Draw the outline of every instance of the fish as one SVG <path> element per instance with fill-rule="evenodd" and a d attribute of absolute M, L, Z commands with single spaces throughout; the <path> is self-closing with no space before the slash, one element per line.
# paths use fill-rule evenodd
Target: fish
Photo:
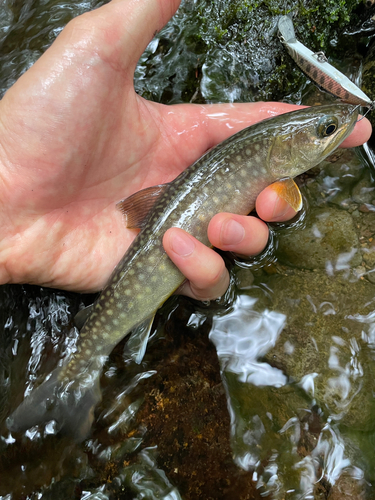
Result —
<path fill-rule="evenodd" d="M 281 37 L 281 41 L 286 47 L 290 55 L 306 75 L 325 91 L 339 98 L 343 101 L 351 104 L 358 105 L 372 109 L 375 103 L 356 85 L 336 68 L 329 63 L 323 52 L 314 53 L 304 45 L 296 39 L 293 23 L 289 16 L 284 15 L 279 18 L 278 27 Z"/>
<path fill-rule="evenodd" d="M 127 226 L 141 230 L 117 266 L 105 287 L 90 309 L 81 329 L 76 351 L 68 357 L 36 388 L 31 391 L 7 419 L 8 429 L 13 432 L 21 432 L 35 426 L 54 421 L 56 431 L 69 435 L 78 443 L 88 436 L 94 417 L 95 406 L 101 401 L 100 375 L 107 357 L 118 342 L 133 331 L 137 362 L 141 361 L 156 310 L 181 286 L 185 278 L 164 251 L 162 241 L 164 233 L 171 227 L 181 227 L 206 245 L 211 246 L 207 236 L 208 223 L 215 214 L 223 211 L 246 215 L 254 209 L 256 197 L 264 188 L 273 183 L 285 199 L 300 204 L 300 194 L 292 178 L 315 166 L 336 149 L 352 130 L 358 117 L 358 107 L 339 103 L 301 109 L 267 119 L 242 130 L 207 152 L 170 183 L 146 188 L 119 203 L 118 207 L 125 216 Z"/>

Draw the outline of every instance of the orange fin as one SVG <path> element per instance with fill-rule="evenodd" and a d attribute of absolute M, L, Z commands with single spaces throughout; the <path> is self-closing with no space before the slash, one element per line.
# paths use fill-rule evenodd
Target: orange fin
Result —
<path fill-rule="evenodd" d="M 272 189 L 284 200 L 297 212 L 302 209 L 302 197 L 299 189 L 294 180 L 290 178 L 287 178 L 276 182 L 271 185 Z"/>
<path fill-rule="evenodd" d="M 168 184 L 163 184 L 146 188 L 133 194 L 129 197 L 119 202 L 116 206 L 125 217 L 127 229 L 142 228 L 145 221 L 151 209 L 159 198 L 167 188 Z"/>

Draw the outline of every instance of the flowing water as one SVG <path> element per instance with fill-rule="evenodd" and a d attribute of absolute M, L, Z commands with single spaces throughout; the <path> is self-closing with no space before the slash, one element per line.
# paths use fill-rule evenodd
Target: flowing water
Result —
<path fill-rule="evenodd" d="M 248 261 L 225 255 L 232 279 L 225 297 L 207 304 L 173 296 L 157 314 L 144 362 L 138 367 L 132 360 L 123 341 L 112 351 L 101 380 L 103 399 L 97 409 L 91 437 L 79 446 L 55 433 L 53 423 L 27 431 L 23 436 L 13 435 L 5 428 L 5 419 L 36 383 L 51 371 L 61 357 L 75 347 L 78 335 L 72 319 L 81 306 L 94 301 L 94 297 L 28 286 L 2 286 L 0 294 L 0 499 L 148 499 L 183 500 L 281 499 L 375 499 L 375 385 L 375 201 L 373 168 L 363 150 L 340 152 L 298 179 L 304 199 L 304 211 L 291 223 L 272 226 L 270 243 L 263 255 Z M 284 13 L 284 2 L 198 2 L 186 0 L 172 22 L 149 44 L 136 70 L 135 87 L 144 97 L 165 103 L 192 102 L 246 101 L 275 98 L 310 104 L 331 99 L 317 91 L 290 61 L 276 36 L 277 15 Z M 99 6 L 102 2 L 63 0 L 0 0 L 0 89 L 1 95 L 37 60 L 71 18 Z M 353 79 L 360 75 L 359 50 L 368 47 L 374 34 L 366 12 L 352 13 L 352 27 L 338 37 L 354 2 L 327 6 L 318 4 L 316 17 L 304 19 L 309 29 L 303 41 L 330 50 L 338 65 L 336 46 L 341 46 L 349 56 L 340 62 Z M 312 16 L 307 5 L 290 2 L 290 7 Z M 356 42 L 358 51 L 348 50 Z"/>

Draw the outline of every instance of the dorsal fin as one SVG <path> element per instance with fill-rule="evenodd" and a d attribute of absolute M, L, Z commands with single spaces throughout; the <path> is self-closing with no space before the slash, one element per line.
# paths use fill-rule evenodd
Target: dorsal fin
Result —
<path fill-rule="evenodd" d="M 164 192 L 168 186 L 168 184 L 163 184 L 149 187 L 137 192 L 125 199 L 119 202 L 116 206 L 125 217 L 126 225 L 128 229 L 142 228 L 143 225 L 151 209 L 159 198 Z"/>

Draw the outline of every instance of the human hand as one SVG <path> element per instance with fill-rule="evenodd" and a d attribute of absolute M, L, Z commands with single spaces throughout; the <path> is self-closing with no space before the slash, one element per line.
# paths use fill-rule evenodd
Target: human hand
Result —
<path fill-rule="evenodd" d="M 165 24 L 177 8 L 179 0 L 147 0 L 140 2 L 129 0 L 114 0 L 109 4 L 75 19 L 66 27 L 46 53 L 18 81 L 6 94 L 0 103 L 0 196 L 1 202 L 0 283 L 30 283 L 79 291 L 96 291 L 104 286 L 114 267 L 128 248 L 136 233 L 125 228 L 122 216 L 115 208 L 116 202 L 143 188 L 170 181 L 212 146 L 241 129 L 258 121 L 296 108 L 287 104 L 267 103 L 205 106 L 195 105 L 166 106 L 146 101 L 135 93 L 133 85 L 134 70 L 139 57 L 155 32 Z M 229 278 L 221 257 L 178 229 L 170 229 L 163 240 L 167 253 L 190 281 L 184 285 L 182 292 L 200 299 L 217 297 L 225 291 Z M 209 224 L 209 237 L 213 245 L 221 249 L 249 255 L 257 253 L 265 246 L 269 235 L 266 225 L 258 219 L 218 213 Z M 293 209 L 286 207 L 269 188 L 259 196 L 257 203 L 258 214 L 265 220 L 285 220 L 294 215 Z M 368 139 L 371 127 L 365 118 L 346 141 L 348 147 L 361 144 Z M 193 253 L 186 257 L 176 256 L 172 247 L 173 242 L 177 245 L 186 238 L 194 244 Z M 231 221 L 238 221 L 243 229 L 243 239 L 233 240 Z"/>

